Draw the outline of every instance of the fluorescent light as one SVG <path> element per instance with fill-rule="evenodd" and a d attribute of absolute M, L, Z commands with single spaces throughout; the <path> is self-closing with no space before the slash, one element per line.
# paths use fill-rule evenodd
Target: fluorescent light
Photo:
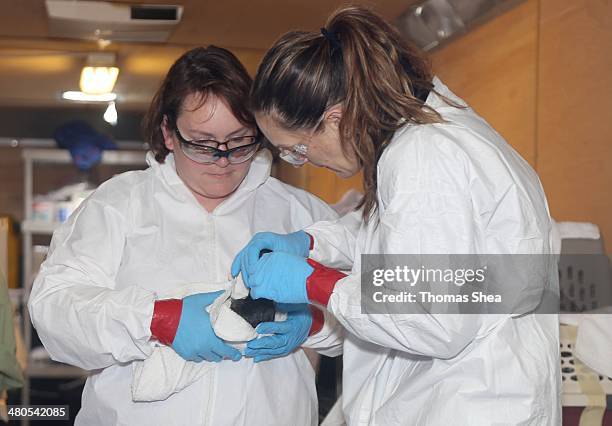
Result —
<path fill-rule="evenodd" d="M 103 116 L 103 119 L 108 123 L 114 126 L 117 124 L 117 112 L 115 104 L 115 102 L 110 102 Z"/>
<path fill-rule="evenodd" d="M 120 70 L 116 67 L 96 66 L 85 66 L 82 70 L 80 80 L 80 88 L 82 92 L 89 94 L 103 94 L 112 92 Z"/>
<path fill-rule="evenodd" d="M 78 91 L 67 91 L 62 93 L 62 98 L 67 100 L 87 102 L 109 102 L 114 101 L 117 97 L 116 93 L 109 93 L 94 95 L 85 93 Z"/>

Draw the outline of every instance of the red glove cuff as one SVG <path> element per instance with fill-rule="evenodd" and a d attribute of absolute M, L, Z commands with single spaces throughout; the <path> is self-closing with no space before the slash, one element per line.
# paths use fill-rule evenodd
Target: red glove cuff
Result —
<path fill-rule="evenodd" d="M 334 269 L 325 266 L 309 258 L 308 257 L 307 262 L 314 270 L 312 274 L 307 278 L 306 283 L 307 295 L 310 301 L 318 303 L 324 306 L 327 306 L 330 297 L 337 282 L 338 281 L 347 276 L 344 274 Z"/>
<path fill-rule="evenodd" d="M 153 338 L 157 339 L 161 343 L 167 345 L 171 345 L 174 339 L 180 320 L 182 308 L 182 299 L 167 299 L 165 300 L 159 300 L 155 302 L 153 316 L 150 328 L 151 333 Z"/>
<path fill-rule="evenodd" d="M 309 251 L 313 250 L 314 246 L 314 239 L 312 235 L 308 233 L 306 233 L 309 237 L 310 240 Z"/>
<path fill-rule="evenodd" d="M 311 311 L 312 317 L 312 324 L 308 336 L 311 336 L 319 332 L 323 328 L 324 322 L 324 315 L 322 311 L 316 307 L 310 305 L 309 307 Z"/>

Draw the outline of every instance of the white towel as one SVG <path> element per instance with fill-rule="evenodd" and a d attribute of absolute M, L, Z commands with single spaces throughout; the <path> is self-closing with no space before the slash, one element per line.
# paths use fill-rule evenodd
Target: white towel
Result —
<path fill-rule="evenodd" d="M 612 307 L 608 307 L 595 310 L 572 314 L 559 314 L 560 323 L 577 326 L 577 337 L 574 351 L 574 355 L 580 359 L 586 365 L 598 373 L 612 378 L 612 365 L 610 361 L 612 358 Z"/>
<path fill-rule="evenodd" d="M 170 347 L 158 343 L 150 357 L 142 361 L 133 362 L 132 391 L 132 397 L 134 401 L 155 401 L 167 399 L 171 395 L 181 390 L 200 379 L 208 375 L 207 380 L 212 380 L 216 364 L 204 361 L 200 362 L 193 362 L 184 360 Z M 240 299 L 248 296 L 248 291 L 240 278 L 233 280 L 219 283 L 207 284 L 193 284 L 181 287 L 168 294 L 158 295 L 160 299 L 177 298 L 183 298 L 191 294 L 211 292 L 225 290 L 207 309 L 210 315 L 212 328 L 219 337 L 238 349 L 242 350 L 246 342 L 258 336 L 255 329 L 239 315 L 230 309 L 231 299 Z M 283 320 L 283 315 L 277 315 L 276 320 Z"/>

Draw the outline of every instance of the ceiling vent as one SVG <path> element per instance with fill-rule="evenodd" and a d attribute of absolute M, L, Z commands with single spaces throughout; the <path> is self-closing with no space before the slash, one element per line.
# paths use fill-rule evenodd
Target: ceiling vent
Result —
<path fill-rule="evenodd" d="M 49 33 L 50 37 L 131 42 L 166 42 L 173 29 L 181 20 L 183 7 L 175 5 L 147 5 L 143 4 L 133 5 L 96 1 L 52 0 L 45 1 L 49 22 Z"/>

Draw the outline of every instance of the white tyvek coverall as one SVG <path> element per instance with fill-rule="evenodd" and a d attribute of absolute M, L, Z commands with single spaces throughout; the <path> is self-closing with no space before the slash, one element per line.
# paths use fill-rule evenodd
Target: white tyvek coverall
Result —
<path fill-rule="evenodd" d="M 560 365 L 557 315 L 528 315 L 521 317 L 506 315 L 414 315 L 362 314 L 360 302 L 360 254 L 375 253 L 400 254 L 481 254 L 551 253 L 550 238 L 551 222 L 544 194 L 536 174 L 528 165 L 487 123 L 470 109 L 457 109 L 446 104 L 432 92 L 426 101 L 449 122 L 441 124 L 406 126 L 398 131 L 378 163 L 378 213 L 366 226 L 357 211 L 337 221 L 317 223 L 305 230 L 314 237 L 313 259 L 332 267 L 347 269 L 353 267 L 352 273 L 337 283 L 327 307 L 345 327 L 343 390 L 343 411 L 348 424 L 403 425 L 560 425 Z M 436 78 L 435 89 L 444 96 L 464 104 Z M 556 268 L 550 268 L 549 280 L 557 286 Z"/>
<path fill-rule="evenodd" d="M 34 283 L 29 305 L 32 320 L 42 341 L 53 359 L 93 371 L 84 388 L 82 406 L 75 423 L 85 425 L 254 425 L 317 424 L 318 418 L 314 371 L 303 351 L 299 350 L 288 356 L 256 364 L 246 357 L 235 363 L 228 360 L 217 364 L 216 377 L 211 381 L 201 380 L 163 401 L 136 404 L 131 400 L 132 361 L 146 358 L 153 350 L 149 328 L 157 292 L 167 291 L 169 287 L 201 282 L 218 282 L 228 279 L 231 263 L 237 252 L 259 231 L 292 232 L 320 220 L 334 219 L 337 215 L 325 203 L 310 194 L 282 183 L 270 176 L 271 158 L 269 151 L 262 151 L 255 158 L 245 179 L 235 193 L 210 213 L 203 209 L 175 172 L 173 156 L 169 155 L 164 164 L 157 163 L 150 152 L 146 158 L 150 166 L 147 170 L 124 173 L 102 184 L 54 234 L 49 254 Z M 341 327 L 336 324 L 327 324 L 322 331 L 304 343 L 330 356 L 341 353 Z"/>

